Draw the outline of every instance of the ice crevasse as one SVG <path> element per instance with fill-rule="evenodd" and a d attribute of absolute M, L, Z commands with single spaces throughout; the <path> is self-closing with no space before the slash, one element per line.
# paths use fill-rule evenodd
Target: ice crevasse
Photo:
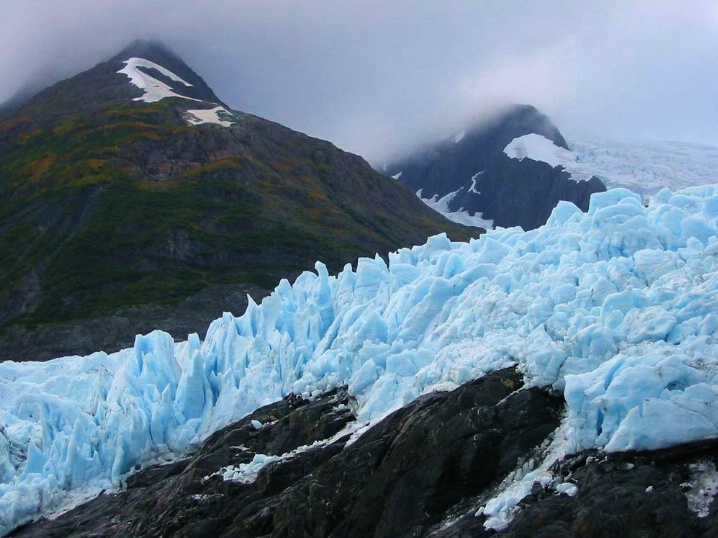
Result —
<path fill-rule="evenodd" d="M 100 352 L 84 357 L 66 357 L 43 363 L 0 363 L 0 534 L 52 507 L 69 491 L 79 487 L 112 488 L 137 465 L 165 452 L 184 453 L 218 428 L 292 392 L 311 396 L 340 385 L 348 385 L 361 420 L 376 419 L 431 390 L 444 390 L 508 365 L 518 365 L 530 385 L 552 388 L 564 394 L 568 411 L 563 425 L 568 453 L 596 447 L 611 451 L 660 448 L 718 435 L 718 185 L 690 188 L 675 194 L 663 189 L 644 207 L 638 195 L 621 188 L 593 195 L 587 214 L 562 201 L 544 226 L 527 233 L 518 228 L 492 231 L 468 243 L 452 243 L 443 235 L 431 237 L 426 244 L 390 254 L 388 260 L 364 258 L 332 277 L 321 263 L 291 284 L 284 280 L 260 305 L 252 302 L 240 318 L 227 314 L 212 323 L 203 342 L 195 334 L 179 344 L 160 331 L 137 337 L 134 347 L 110 355 Z"/>

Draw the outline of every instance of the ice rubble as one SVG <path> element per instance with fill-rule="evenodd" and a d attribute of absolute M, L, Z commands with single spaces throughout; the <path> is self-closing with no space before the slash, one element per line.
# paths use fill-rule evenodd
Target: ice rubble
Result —
<path fill-rule="evenodd" d="M 661 190 L 645 208 L 637 195 L 621 188 L 594 195 L 586 215 L 570 203 L 560 202 L 545 226 L 526 233 L 517 228 L 493 231 L 468 243 L 452 243 L 443 235 L 431 237 L 425 245 L 390 253 L 388 264 L 380 258 L 359 260 L 356 271 L 349 267 L 332 277 L 321 263 L 291 284 L 285 280 L 259 305 L 251 302 L 241 318 L 227 314 L 213 322 L 203 343 L 195 334 L 178 344 L 162 331 L 137 337 L 134 348 L 116 353 L 64 358 L 42 363 L 0 363 L 0 534 L 58 505 L 69 490 L 80 487 L 112 488 L 137 464 L 167 452 L 185 452 L 217 428 L 291 392 L 313 395 L 345 383 L 356 400 L 360 420 L 373 420 L 436 388 L 456 385 L 508 365 L 519 364 L 529 384 L 562 390 L 568 407 L 562 429 L 567 453 L 597 447 L 610 451 L 659 448 L 682 442 L 718 436 L 718 262 L 718 185 L 691 188 L 676 194 Z"/>

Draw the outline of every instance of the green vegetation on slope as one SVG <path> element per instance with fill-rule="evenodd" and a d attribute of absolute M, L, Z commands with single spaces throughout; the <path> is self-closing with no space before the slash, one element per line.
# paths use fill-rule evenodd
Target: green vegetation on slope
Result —
<path fill-rule="evenodd" d="M 437 220 L 406 191 L 374 173 L 361 159 L 342 153 L 334 147 L 258 118 L 239 114 L 236 128 L 227 129 L 211 125 L 190 128 L 182 119 L 184 103 L 176 98 L 149 104 L 123 100 L 108 101 L 68 114 L 57 113 L 50 102 L 39 100 L 0 123 L 0 325 L 17 322 L 32 326 L 109 314 L 121 307 L 145 304 L 175 304 L 195 292 L 219 283 L 250 283 L 269 289 L 282 277 L 292 277 L 321 259 L 334 271 L 357 257 L 418 242 L 440 229 Z"/>

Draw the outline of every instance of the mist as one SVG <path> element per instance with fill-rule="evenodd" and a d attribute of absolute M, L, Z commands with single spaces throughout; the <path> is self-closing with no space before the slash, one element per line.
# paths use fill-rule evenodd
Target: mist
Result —
<path fill-rule="evenodd" d="M 377 164 L 419 143 L 453 134 L 511 102 L 531 104 L 549 116 L 562 131 L 615 139 L 673 139 L 718 145 L 718 5 L 712 0 L 677 1 L 611 0 L 596 2 L 511 0 L 504 2 L 394 0 L 230 1 L 157 0 L 151 3 L 138 0 L 110 3 L 87 0 L 3 0 L 0 11 L 0 103 L 28 85 L 55 82 L 110 58 L 135 38 L 158 39 L 174 50 L 233 108 L 261 116 L 314 136 L 326 139 Z"/>

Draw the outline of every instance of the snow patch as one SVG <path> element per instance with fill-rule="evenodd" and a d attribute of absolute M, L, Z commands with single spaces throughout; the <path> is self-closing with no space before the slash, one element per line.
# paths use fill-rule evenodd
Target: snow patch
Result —
<path fill-rule="evenodd" d="M 539 134 L 532 133 L 513 139 L 504 149 L 504 153 L 511 158 L 521 160 L 525 158 L 546 163 L 553 167 L 555 167 L 576 162 L 576 156 L 570 151 L 556 145 L 554 142 Z"/>
<path fill-rule="evenodd" d="M 396 174 L 391 176 L 393 179 L 398 180 L 401 176 L 403 173 L 403 171 L 401 171 Z"/>
<path fill-rule="evenodd" d="M 226 118 L 232 116 L 228 110 L 221 106 L 218 106 L 212 109 L 187 110 L 187 122 L 192 125 L 197 125 L 209 123 L 216 124 L 226 127 L 232 126 L 234 122 L 220 117 L 220 114 Z"/>
<path fill-rule="evenodd" d="M 469 192 L 471 192 L 478 195 L 480 192 L 476 190 L 476 183 L 477 179 L 480 175 L 484 173 L 484 171 L 481 171 L 475 174 L 470 178 L 472 183 L 470 189 L 469 187 Z"/>
<path fill-rule="evenodd" d="M 466 132 L 464 131 L 462 131 L 456 135 L 455 136 L 453 139 L 453 143 L 458 143 L 462 140 L 463 140 L 466 134 Z"/>
<path fill-rule="evenodd" d="M 136 101 L 155 102 L 167 97 L 178 97 L 195 101 L 199 100 L 177 94 L 165 83 L 158 80 L 142 70 L 141 68 L 155 69 L 165 76 L 188 87 L 193 86 L 165 68 L 155 63 L 148 60 L 136 57 L 132 57 L 125 61 L 126 66 L 117 72 L 126 75 L 132 84 L 145 91 L 143 95 L 133 99 Z"/>
<path fill-rule="evenodd" d="M 578 156 L 571 151 L 558 146 L 552 141 L 539 134 L 532 133 L 513 139 L 504 149 L 504 153 L 510 158 L 521 160 L 525 158 L 540 162 L 544 162 L 553 167 L 562 166 L 570 175 L 570 179 L 577 182 L 590 180 L 593 174 L 578 162 Z"/>
<path fill-rule="evenodd" d="M 691 465 L 691 483 L 686 485 L 690 487 L 686 493 L 689 509 L 693 512 L 700 518 L 707 517 L 710 513 L 710 508 L 716 495 L 718 494 L 718 473 L 713 462 L 709 461 L 701 461 Z"/>
<path fill-rule="evenodd" d="M 460 189 L 439 198 L 438 194 L 431 198 L 423 198 L 422 193 L 424 189 L 420 189 L 416 194 L 424 203 L 450 220 L 457 223 L 469 226 L 475 226 L 487 229 L 493 228 L 493 220 L 483 218 L 481 212 L 476 212 L 473 216 L 462 208 L 457 211 L 451 211 L 448 206 L 451 201 Z"/>

